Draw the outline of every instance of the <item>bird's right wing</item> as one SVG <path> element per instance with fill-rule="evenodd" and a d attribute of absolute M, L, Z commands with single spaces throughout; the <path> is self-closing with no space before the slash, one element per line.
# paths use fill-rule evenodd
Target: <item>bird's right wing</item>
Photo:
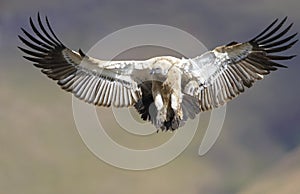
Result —
<path fill-rule="evenodd" d="M 61 86 L 61 88 L 72 93 L 78 98 L 90 103 L 101 106 L 108 106 L 113 105 L 117 107 L 131 106 L 139 100 L 141 96 L 141 91 L 137 80 L 143 76 L 143 71 L 149 67 L 149 61 L 104 61 L 93 58 L 86 55 L 80 50 L 77 52 L 66 47 L 56 36 L 51 28 L 46 16 L 47 30 L 41 20 L 39 13 L 38 16 L 38 22 L 39 30 L 30 17 L 30 25 L 34 33 L 33 35 L 22 28 L 23 33 L 25 34 L 27 38 L 19 36 L 20 40 L 30 49 L 19 47 L 26 55 L 24 58 L 34 63 L 36 67 L 41 68 L 42 73 L 46 74 L 50 78 L 57 81 L 57 84 Z"/>
<path fill-rule="evenodd" d="M 251 87 L 255 81 L 263 79 L 265 75 L 275 70 L 279 67 L 286 67 L 274 61 L 278 60 L 287 60 L 296 56 L 284 56 L 272 53 L 278 53 L 286 50 L 293 46 L 298 40 L 292 40 L 298 33 L 282 38 L 290 29 L 292 24 L 277 34 L 279 28 L 280 30 L 286 20 L 286 18 L 274 27 L 277 22 L 277 19 L 261 33 L 250 41 L 243 43 L 239 43 L 233 42 L 225 46 L 218 47 L 211 51 L 209 51 L 198 57 L 188 60 L 186 68 L 186 72 L 191 74 L 195 80 L 186 85 L 184 91 L 189 94 L 199 99 L 200 109 L 203 111 L 218 107 L 242 93 L 247 88 Z"/>

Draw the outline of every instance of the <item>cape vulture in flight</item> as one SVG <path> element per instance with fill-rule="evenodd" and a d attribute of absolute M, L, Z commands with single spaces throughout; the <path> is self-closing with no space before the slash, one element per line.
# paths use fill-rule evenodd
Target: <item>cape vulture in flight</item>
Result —
<path fill-rule="evenodd" d="M 283 27 L 288 18 L 284 18 L 281 22 L 277 19 L 258 35 L 249 41 L 241 43 L 235 42 L 213 49 L 193 58 L 178 58 L 170 56 L 160 56 L 144 60 L 105 61 L 88 56 L 80 50 L 77 52 L 66 47 L 57 37 L 51 27 L 47 18 L 43 23 L 38 13 L 36 25 L 30 17 L 31 33 L 21 28 L 25 36 L 19 36 L 20 40 L 29 48 L 18 47 L 27 55 L 23 57 L 30 61 L 51 79 L 55 80 L 62 89 L 72 93 L 78 98 L 95 105 L 100 106 L 128 107 L 133 105 L 140 114 L 142 119 L 152 122 L 158 130 L 174 130 L 183 125 L 188 118 L 193 119 L 199 112 L 213 109 L 223 105 L 230 100 L 236 97 L 247 88 L 251 87 L 257 80 L 261 80 L 266 75 L 278 68 L 287 67 L 276 61 L 292 59 L 295 55 L 283 56 L 280 52 L 287 50 L 298 41 L 294 39 L 297 34 L 286 35 L 293 24 Z"/>

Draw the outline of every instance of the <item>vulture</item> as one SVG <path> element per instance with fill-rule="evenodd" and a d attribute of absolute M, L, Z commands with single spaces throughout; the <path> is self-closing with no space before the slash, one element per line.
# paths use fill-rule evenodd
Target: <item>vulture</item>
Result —
<path fill-rule="evenodd" d="M 213 49 L 193 58 L 178 58 L 171 56 L 159 56 L 144 60 L 126 60 L 122 61 L 97 59 L 87 55 L 82 50 L 74 51 L 65 46 L 55 34 L 51 27 L 47 17 L 42 20 L 39 14 L 35 23 L 30 16 L 29 21 L 32 33 L 22 28 L 23 35 L 18 36 L 26 47 L 17 47 L 25 54 L 24 58 L 30 61 L 45 74 L 59 85 L 63 89 L 71 93 L 78 98 L 94 105 L 107 107 L 111 106 L 118 107 L 127 107 L 134 106 L 143 120 L 150 121 L 157 129 L 162 131 L 175 130 L 183 125 L 189 119 L 194 119 L 196 115 L 203 111 L 207 111 L 219 107 L 244 92 L 246 88 L 250 88 L 257 80 L 262 80 L 264 76 L 277 69 L 286 67 L 277 61 L 292 59 L 296 55 L 284 55 L 280 52 L 290 49 L 297 41 L 296 33 L 287 35 L 293 24 L 286 25 L 287 16 L 281 20 L 277 19 L 255 37 L 248 41 L 240 43 L 234 42 Z"/>

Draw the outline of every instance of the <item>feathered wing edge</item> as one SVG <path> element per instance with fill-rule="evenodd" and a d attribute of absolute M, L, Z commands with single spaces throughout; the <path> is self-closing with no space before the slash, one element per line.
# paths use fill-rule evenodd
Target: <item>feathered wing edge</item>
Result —
<path fill-rule="evenodd" d="M 17 47 L 27 55 L 24 58 L 34 63 L 35 66 L 41 69 L 42 73 L 46 74 L 50 78 L 57 81 L 57 83 L 63 89 L 74 94 L 78 98 L 90 103 L 101 106 L 108 106 L 113 105 L 117 107 L 128 106 L 133 105 L 140 97 L 140 90 L 136 87 L 136 83 L 128 76 L 118 75 L 114 72 L 98 66 L 96 59 L 92 59 L 79 50 L 79 53 L 69 49 L 58 39 L 50 25 L 47 17 L 45 17 L 46 27 L 43 23 L 39 14 L 38 14 L 37 19 L 39 30 L 36 26 L 31 18 L 29 20 L 34 35 L 31 35 L 29 32 L 22 28 L 21 29 L 27 38 L 25 38 L 19 35 L 19 38 L 29 49 Z M 92 70 L 88 68 L 92 66 Z"/>
<path fill-rule="evenodd" d="M 291 28 L 293 23 L 287 26 L 287 27 L 280 31 L 288 18 L 284 18 L 279 24 L 277 19 L 257 36 L 245 43 L 239 43 L 233 42 L 225 46 L 219 47 L 212 51 L 216 54 L 216 58 L 218 58 L 218 53 L 225 54 L 228 56 L 227 57 L 220 66 L 218 73 L 214 74 L 209 78 L 213 80 L 208 86 L 201 89 L 198 95 L 201 110 L 204 111 L 221 106 L 241 93 L 247 88 L 251 87 L 255 81 L 263 79 L 263 77 L 278 68 L 283 68 L 287 67 L 275 61 L 280 60 L 289 60 L 297 55 L 280 55 L 280 53 L 289 49 L 299 40 L 295 38 L 297 33 L 290 35 L 284 37 Z"/>

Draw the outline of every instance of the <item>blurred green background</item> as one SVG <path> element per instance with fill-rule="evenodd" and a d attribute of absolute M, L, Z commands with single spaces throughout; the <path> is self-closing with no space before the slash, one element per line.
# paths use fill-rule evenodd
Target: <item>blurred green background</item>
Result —
<path fill-rule="evenodd" d="M 175 194 L 188 193 L 194 194 L 273 193 L 300 193 L 300 118 L 299 57 L 285 63 L 289 68 L 275 72 L 233 101 L 228 104 L 226 119 L 221 135 L 212 149 L 205 156 L 199 157 L 197 153 L 207 122 L 204 118 L 209 118 L 209 113 L 202 114 L 203 121 L 198 128 L 198 132 L 189 146 L 180 156 L 170 163 L 159 168 L 145 171 L 131 171 L 119 169 L 102 162 L 90 152 L 82 141 L 76 129 L 72 114 L 71 95 L 61 90 L 55 83 L 47 78 L 23 58 L 17 47 L 22 45 L 16 36 L 21 33 L 20 27 L 28 28 L 28 16 L 35 17 L 38 11 L 50 18 L 53 28 L 66 45 L 74 49 L 81 48 L 86 51 L 96 42 L 110 33 L 128 26 L 147 23 L 156 23 L 174 26 L 190 33 L 200 40 L 209 48 L 235 41 L 243 41 L 253 37 L 274 19 L 289 16 L 289 20 L 295 23 L 293 32 L 300 31 L 300 2 L 296 0 L 262 0 L 243 1 L 229 0 L 225 1 L 173 0 L 136 0 L 132 1 L 94 0 L 79 1 L 63 0 L 42 1 L 32 0 L 23 1 L 11 0 L 0 0 L 0 7 L 0 193 L 15 194 L 19 193 L 28 194 L 44 193 L 103 194 L 171 193 Z M 154 53 L 141 52 L 137 55 L 132 51 L 122 55 L 123 59 L 138 58 L 147 58 Z M 126 143 L 129 135 L 113 128 L 112 134 Z M 151 144 L 146 136 L 141 139 L 135 138 L 136 145 Z M 169 134 L 157 133 L 155 142 L 165 138 Z M 289 53 L 298 55 L 300 47 L 298 43 Z M 99 117 L 110 110 L 98 108 Z M 115 126 L 113 118 L 107 117 L 107 123 Z"/>

